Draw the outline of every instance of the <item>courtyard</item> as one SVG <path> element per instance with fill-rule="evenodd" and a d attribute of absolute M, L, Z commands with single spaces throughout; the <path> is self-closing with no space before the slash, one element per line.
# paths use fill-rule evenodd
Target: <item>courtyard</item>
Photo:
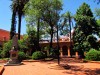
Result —
<path fill-rule="evenodd" d="M 25 61 L 21 62 L 24 64 L 17 66 L 5 66 L 5 69 L 2 75 L 100 75 L 100 62 L 96 63 L 98 62 L 91 63 L 91 62 L 84 63 L 80 61 L 82 60 L 77 60 L 74 58 L 66 58 L 62 59 L 59 66 L 58 67 L 57 60 L 47 61 L 32 61 L 34 60 L 30 61 Z M 0 63 L 1 64 L 3 65 L 5 63 Z"/>
<path fill-rule="evenodd" d="M 86 0 L 81 0 L 77 1 L 69 0 L 12 0 L 8 1 L 4 0 L 1 0 L 0 4 L 2 8 L 1 9 L 2 13 L 0 12 L 1 19 L 0 20 L 0 71 L 0 75 L 100 75 L 100 0 L 92 0 L 94 1 Z M 22 17 L 24 17 L 23 21 Z"/>

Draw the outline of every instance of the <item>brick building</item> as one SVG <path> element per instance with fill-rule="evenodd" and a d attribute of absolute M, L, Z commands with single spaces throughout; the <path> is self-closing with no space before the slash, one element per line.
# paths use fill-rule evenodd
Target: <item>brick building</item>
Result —
<path fill-rule="evenodd" d="M 7 42 L 10 38 L 10 32 L 6 30 L 0 29 L 0 46 L 2 46 L 4 42 Z"/>
<path fill-rule="evenodd" d="M 0 47 L 2 47 L 4 43 L 10 40 L 10 31 L 4 30 L 5 29 L 0 29 Z M 23 38 L 22 34 L 21 36 L 21 40 Z M 16 35 L 18 35 L 17 33 Z"/>

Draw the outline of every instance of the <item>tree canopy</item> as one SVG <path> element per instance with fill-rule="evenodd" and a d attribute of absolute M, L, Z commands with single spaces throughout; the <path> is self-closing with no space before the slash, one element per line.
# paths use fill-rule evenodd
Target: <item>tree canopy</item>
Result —
<path fill-rule="evenodd" d="M 35 23 L 38 18 L 41 20 L 39 21 L 44 23 L 44 21 L 46 26 L 47 24 L 49 28 L 50 26 L 50 28 L 51 42 L 50 40 L 51 44 L 50 42 L 51 47 L 49 48 L 52 48 L 52 41 L 54 30 L 55 27 L 53 26 L 57 25 L 58 22 L 60 17 L 60 12 L 62 9 L 62 4 L 61 0 L 30 0 L 26 6 L 25 7 L 26 17 L 28 21 L 31 21 L 31 24 L 34 24 L 34 21 Z"/>
<path fill-rule="evenodd" d="M 74 46 L 74 50 L 79 51 L 83 50 L 81 51 L 87 51 L 91 48 L 98 49 L 99 47 L 98 43 L 97 42 L 97 38 L 93 35 L 97 35 L 98 33 L 98 26 L 92 12 L 89 5 L 85 3 L 83 3 L 79 8 L 79 10 L 78 8 L 75 16 L 76 25 L 73 37 Z"/>

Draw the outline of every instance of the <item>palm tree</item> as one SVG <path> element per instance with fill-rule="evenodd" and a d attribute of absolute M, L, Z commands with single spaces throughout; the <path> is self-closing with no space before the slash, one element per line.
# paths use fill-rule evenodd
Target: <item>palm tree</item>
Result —
<path fill-rule="evenodd" d="M 25 4 L 30 0 L 17 0 L 17 9 L 18 21 L 18 39 L 20 40 L 21 27 L 22 16 L 24 16 L 24 11 L 23 11 Z"/>
<path fill-rule="evenodd" d="M 71 42 L 71 37 L 72 39 L 71 34 L 71 27 L 73 23 L 72 22 L 73 15 L 72 17 L 71 12 L 67 11 L 69 12 L 67 12 L 63 15 L 65 22 L 68 22 L 69 26 L 69 31 L 70 29 L 69 33 L 70 31 L 70 40 Z M 65 23 L 64 22 L 64 24 L 65 24 Z M 71 25 L 71 23 L 72 23 L 72 24 Z"/>
<path fill-rule="evenodd" d="M 13 36 L 14 36 L 16 32 L 16 8 L 15 10 L 16 6 L 15 1 L 13 1 L 11 6 L 12 12 L 12 16 L 11 27 L 10 34 L 10 38 L 11 40 Z"/>
<path fill-rule="evenodd" d="M 20 40 L 21 27 L 22 16 L 24 16 L 24 11 L 23 11 L 25 4 L 30 0 L 11 0 L 13 1 L 12 4 L 12 10 L 16 10 L 16 13 L 18 17 L 18 39 Z"/>

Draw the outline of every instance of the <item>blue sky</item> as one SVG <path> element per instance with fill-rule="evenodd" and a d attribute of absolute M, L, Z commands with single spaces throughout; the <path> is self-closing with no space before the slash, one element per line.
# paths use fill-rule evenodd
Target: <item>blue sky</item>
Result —
<path fill-rule="evenodd" d="M 11 23 L 11 19 L 12 15 L 10 7 L 11 1 L 9 0 L 0 0 L 0 29 L 4 29 L 10 31 Z M 100 4 L 98 4 L 95 2 L 93 1 L 95 0 L 63 0 L 63 2 L 64 4 L 62 13 L 65 13 L 63 12 L 69 11 L 74 15 L 79 7 L 83 2 L 85 2 L 90 5 L 90 7 L 94 13 L 94 9 L 96 8 L 100 8 Z M 26 25 L 25 20 L 23 17 L 22 23 L 21 34 L 25 34 L 26 32 Z M 17 27 L 18 29 L 18 26 Z"/>

